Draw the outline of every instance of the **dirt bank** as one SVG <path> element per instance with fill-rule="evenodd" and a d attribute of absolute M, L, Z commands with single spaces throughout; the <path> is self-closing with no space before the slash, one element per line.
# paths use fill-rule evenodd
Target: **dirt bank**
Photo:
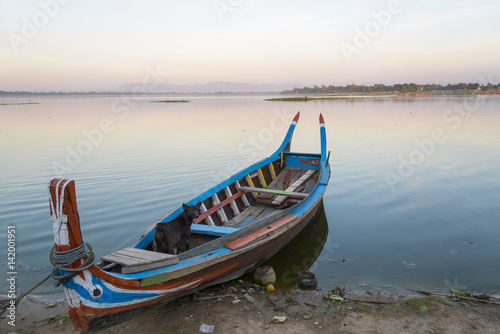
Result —
<path fill-rule="evenodd" d="M 167 304 L 145 311 L 138 311 L 121 319 L 119 323 L 96 331 L 103 334 L 130 333 L 201 333 L 200 328 L 203 324 L 215 327 L 212 333 L 234 333 L 238 334 L 259 333 L 420 333 L 500 333 L 500 306 L 464 301 L 457 301 L 447 298 L 437 298 L 420 295 L 345 294 L 343 302 L 329 300 L 327 293 L 321 294 L 317 292 L 294 292 L 286 293 L 248 290 L 248 287 L 227 284 L 210 288 Z M 13 329 L 17 332 L 50 334 L 63 333 L 75 333 L 65 311 L 60 310 L 66 306 L 56 305 L 52 308 L 42 308 L 46 316 L 48 311 L 54 313 L 43 320 L 35 319 L 34 314 L 25 313 L 24 320 L 16 320 L 21 325 L 11 329 L 4 327 L 5 319 L 2 320 L 2 331 L 7 333 Z M 279 316 L 284 322 L 273 323 L 273 316 Z"/>

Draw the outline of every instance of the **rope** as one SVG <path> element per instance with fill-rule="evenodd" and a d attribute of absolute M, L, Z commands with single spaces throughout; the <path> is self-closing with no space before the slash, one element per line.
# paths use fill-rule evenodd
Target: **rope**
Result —
<path fill-rule="evenodd" d="M 59 275 L 59 273 L 56 269 L 33 287 L 18 296 L 15 300 L 15 305 L 18 305 L 22 298 L 38 287 L 51 277 L 59 281 L 55 286 L 58 286 L 93 266 L 95 257 L 91 247 L 88 243 L 85 243 L 80 246 L 66 251 L 59 252 L 55 251 L 55 246 L 51 249 L 50 256 L 50 260 L 54 267 L 67 273 L 63 275 Z M 56 190 L 55 194 L 56 200 L 56 204 L 53 203 L 49 187 L 49 203 L 51 208 L 52 216 L 51 216 L 53 223 L 58 225 L 60 230 L 62 226 L 64 191 L 66 186 L 69 182 L 69 180 L 59 180 L 56 186 Z M 75 269 L 65 267 L 72 263 L 86 256 L 88 257 L 81 266 Z M 0 316 L 7 310 L 7 306 L 11 303 L 9 302 L 6 304 L 1 306 Z M 59 185 L 64 181 L 65 182 L 60 190 L 60 194 L 58 194 Z"/>
<path fill-rule="evenodd" d="M 86 243 L 85 243 L 80 246 L 73 249 L 71 249 L 67 251 L 57 252 L 56 250 L 53 254 L 54 261 L 58 264 L 62 266 L 66 266 L 72 263 L 85 256 L 89 253 L 89 250 Z"/>
<path fill-rule="evenodd" d="M 95 256 L 92 250 L 92 247 L 87 243 L 85 243 L 80 246 L 76 248 L 67 251 L 59 252 L 55 251 L 55 246 L 51 249 L 50 256 L 50 260 L 56 269 L 66 272 L 66 274 L 60 275 L 58 271 L 54 270 L 51 277 L 58 281 L 56 284 L 56 286 L 66 282 L 80 273 L 90 268 L 94 265 Z M 88 256 L 84 263 L 75 269 L 65 267 L 79 259 L 85 257 L 83 256 Z"/>

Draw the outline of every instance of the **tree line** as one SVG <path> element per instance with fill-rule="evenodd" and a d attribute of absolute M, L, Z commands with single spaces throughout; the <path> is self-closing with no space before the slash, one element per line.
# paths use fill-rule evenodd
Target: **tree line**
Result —
<path fill-rule="evenodd" d="M 406 83 L 402 84 L 387 85 L 383 84 L 374 84 L 373 86 L 365 85 L 355 85 L 355 84 L 343 86 L 323 85 L 319 86 L 315 85 L 313 87 L 295 88 L 291 90 L 286 90 L 281 93 L 285 94 L 331 94 L 340 93 L 344 94 L 353 93 L 416 93 L 421 92 L 472 91 L 497 91 L 500 87 L 500 83 L 496 84 L 489 83 L 482 85 L 478 83 L 463 83 L 442 85 L 440 84 L 425 84 Z"/>

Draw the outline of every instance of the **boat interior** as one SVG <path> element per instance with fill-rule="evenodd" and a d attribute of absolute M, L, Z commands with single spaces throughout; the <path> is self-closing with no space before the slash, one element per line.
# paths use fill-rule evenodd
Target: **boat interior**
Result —
<path fill-rule="evenodd" d="M 241 177 L 222 189 L 201 201 L 199 217 L 195 219 L 191 227 L 190 248 L 192 250 L 209 242 L 251 225 L 298 203 L 309 195 L 317 185 L 320 175 L 319 167 L 320 155 L 283 152 L 279 158 Z M 142 271 L 178 262 L 183 257 L 185 249 L 182 244 L 178 248 L 178 255 L 173 255 L 153 252 L 151 242 L 139 247 L 140 243 L 134 248 L 129 247 L 102 257 L 99 266 L 104 270 L 121 273 L 129 273 Z M 143 239 L 157 225 L 155 224 L 143 234 Z"/>

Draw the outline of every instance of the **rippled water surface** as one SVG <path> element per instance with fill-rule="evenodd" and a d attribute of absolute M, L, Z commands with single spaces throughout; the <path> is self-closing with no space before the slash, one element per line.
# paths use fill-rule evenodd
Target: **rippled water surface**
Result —
<path fill-rule="evenodd" d="M 272 153 L 281 141 L 294 114 L 300 109 L 301 116 L 293 138 L 292 151 L 319 151 L 318 114 L 323 113 L 326 122 L 332 175 L 324 201 L 324 206 L 312 228 L 271 260 L 277 271 L 281 286 L 294 286 L 294 271 L 309 268 L 316 273 L 320 289 L 327 290 L 339 286 L 360 290 L 404 291 L 411 287 L 443 292 L 450 288 L 492 292 L 500 290 L 500 98 L 496 96 L 392 98 L 296 102 L 267 102 L 262 96 L 228 97 L 188 97 L 189 103 L 151 103 L 166 97 L 125 97 L 53 96 L 29 98 L 41 104 L 17 105 L 0 105 L 0 232 L 0 255 L 2 272 L 7 274 L 7 225 L 16 227 L 17 290 L 21 293 L 47 275 L 51 269 L 48 256 L 53 240 L 46 187 L 51 178 L 61 176 L 75 180 L 83 238 L 92 245 L 97 257 L 133 244 L 145 229 L 173 208 L 249 164 Z M 46 282 L 37 292 L 50 297 L 60 296 L 62 290 Z M 20 98 L 1 98 L 0 103 L 28 102 Z M 0 294 L 7 290 L 6 280 L 2 278 Z"/>

